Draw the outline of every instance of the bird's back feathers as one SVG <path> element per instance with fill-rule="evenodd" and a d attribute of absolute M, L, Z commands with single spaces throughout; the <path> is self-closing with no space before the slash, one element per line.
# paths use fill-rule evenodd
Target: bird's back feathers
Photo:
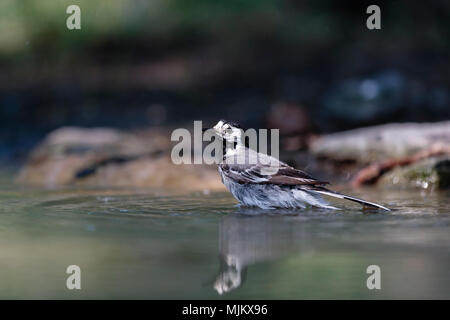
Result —
<path fill-rule="evenodd" d="M 246 148 L 241 152 L 235 152 L 230 155 L 226 155 L 223 162 L 220 166 L 224 174 L 234 179 L 240 183 L 259 183 L 283 185 L 321 185 L 328 184 L 328 182 L 318 180 L 305 172 L 294 168 L 279 160 L 266 154 L 258 153 L 250 149 Z"/>

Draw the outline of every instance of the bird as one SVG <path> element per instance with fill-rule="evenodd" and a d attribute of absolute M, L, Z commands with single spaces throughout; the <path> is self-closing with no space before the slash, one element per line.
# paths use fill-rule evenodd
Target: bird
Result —
<path fill-rule="evenodd" d="M 294 168 L 274 157 L 256 151 L 245 146 L 244 136 L 244 129 L 236 122 L 221 119 L 212 129 L 214 134 L 220 138 L 224 143 L 223 159 L 218 163 L 218 170 L 223 183 L 240 204 L 247 207 L 257 207 L 263 209 L 285 208 L 290 209 L 302 209 L 314 207 L 337 210 L 341 209 L 331 205 L 324 199 L 323 195 L 352 201 L 360 204 L 366 208 L 375 208 L 390 211 L 387 207 L 371 202 L 334 191 L 327 188 L 328 182 L 319 180 L 304 171 Z"/>

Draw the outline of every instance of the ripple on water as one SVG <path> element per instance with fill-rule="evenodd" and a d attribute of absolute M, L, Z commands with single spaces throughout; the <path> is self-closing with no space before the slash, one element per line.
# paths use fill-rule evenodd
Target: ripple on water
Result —
<path fill-rule="evenodd" d="M 347 192 L 394 208 L 392 212 L 366 211 L 349 203 L 341 202 L 335 203 L 344 209 L 338 211 L 319 209 L 293 210 L 266 210 L 239 207 L 227 192 L 199 192 L 187 195 L 165 193 L 159 190 L 66 190 L 52 190 L 0 191 L 0 250 L 3 262 L 8 267 L 0 269 L 0 277 L 6 283 L 0 290 L 0 296 L 11 297 L 3 288 L 10 287 L 22 298 L 67 297 L 67 292 L 53 283 L 61 278 L 61 267 L 76 262 L 88 270 L 89 290 L 82 293 L 97 298 L 218 298 L 217 288 L 230 291 L 231 298 L 334 298 L 371 297 L 365 286 L 367 264 L 379 264 L 383 271 L 384 286 L 380 296 L 385 298 L 422 297 L 419 288 L 440 298 L 449 296 L 450 286 L 441 286 L 449 282 L 450 222 L 449 194 L 408 191 L 361 190 Z M 225 279 L 242 275 L 230 290 Z M 30 285 L 39 288 L 39 292 L 30 291 Z"/>

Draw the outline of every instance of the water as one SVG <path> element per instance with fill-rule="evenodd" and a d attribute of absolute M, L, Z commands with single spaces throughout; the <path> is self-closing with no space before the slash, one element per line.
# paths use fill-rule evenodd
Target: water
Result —
<path fill-rule="evenodd" d="M 249 299 L 356 298 L 370 299 L 385 298 L 450 298 L 450 194 L 419 191 L 384 191 L 364 190 L 355 194 L 387 205 L 397 210 L 389 213 L 362 211 L 356 206 L 339 202 L 345 210 L 270 211 L 246 210 L 235 206 L 235 202 L 227 192 L 180 195 L 155 190 L 85 189 L 38 190 L 10 185 L 8 176 L 0 185 L 0 298 L 51 298 L 74 299 L 84 298 L 189 299 Z M 66 285 L 66 267 L 74 264 L 81 267 L 81 290 L 67 290 Z M 368 265 L 378 265 L 381 269 L 381 290 L 367 290 Z"/>

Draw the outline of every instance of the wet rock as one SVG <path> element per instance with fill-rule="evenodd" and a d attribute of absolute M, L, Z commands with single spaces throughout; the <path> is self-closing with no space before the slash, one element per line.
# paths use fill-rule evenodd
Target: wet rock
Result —
<path fill-rule="evenodd" d="M 450 188 L 450 157 L 445 157 L 429 158 L 405 167 L 398 167 L 387 173 L 379 179 L 378 184 L 382 186 L 393 186 L 405 188 L 436 189 L 446 189 Z"/>
<path fill-rule="evenodd" d="M 349 160 L 361 163 L 369 163 L 383 160 L 387 158 L 404 157 L 436 144 L 450 145 L 450 121 L 432 123 L 394 123 L 346 131 L 322 136 L 310 143 L 310 150 L 316 157 L 339 161 L 345 161 Z"/>
<path fill-rule="evenodd" d="M 186 191 L 210 189 L 222 189 L 223 187 L 215 166 L 189 165 L 174 165 L 170 158 L 171 143 L 169 139 L 169 133 L 162 130 L 152 129 L 135 132 L 127 132 L 106 128 L 87 129 L 83 128 L 68 127 L 53 131 L 46 138 L 30 155 L 28 161 L 20 171 L 16 179 L 18 183 L 52 188 L 65 185 L 72 185 L 138 187 L 178 188 Z"/>

